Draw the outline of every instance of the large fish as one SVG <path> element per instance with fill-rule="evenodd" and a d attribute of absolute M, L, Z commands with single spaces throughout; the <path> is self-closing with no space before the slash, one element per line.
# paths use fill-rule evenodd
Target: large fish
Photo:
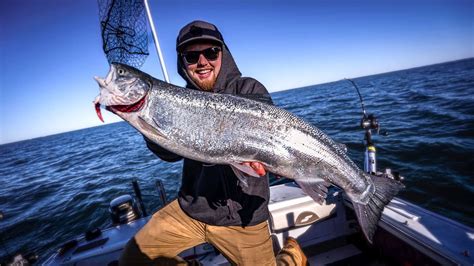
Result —
<path fill-rule="evenodd" d="M 106 79 L 96 77 L 100 87 L 100 94 L 94 101 L 100 119 L 100 105 L 124 119 L 150 140 L 170 151 L 185 157 L 199 161 L 217 164 L 230 164 L 240 181 L 246 185 L 246 175 L 259 176 L 243 162 L 261 162 L 267 171 L 295 180 L 306 193 L 319 203 L 323 202 L 327 192 L 327 185 L 333 184 L 343 189 L 352 202 L 360 225 L 367 239 L 371 242 L 384 207 L 402 187 L 400 183 L 389 178 L 369 175 L 358 168 L 348 157 L 345 150 L 320 130 L 294 115 L 277 107 L 242 97 L 185 89 L 158 80 L 134 68 L 121 64 L 112 64 Z"/>

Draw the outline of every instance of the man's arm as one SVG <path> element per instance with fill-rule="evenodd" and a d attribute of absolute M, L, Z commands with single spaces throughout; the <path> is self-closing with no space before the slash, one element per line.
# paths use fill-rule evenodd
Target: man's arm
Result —
<path fill-rule="evenodd" d="M 145 137 L 144 138 L 144 139 L 149 150 L 150 150 L 161 159 L 168 162 L 175 162 L 180 160 L 184 157 L 182 157 L 171 152 L 154 143 L 150 140 Z"/>

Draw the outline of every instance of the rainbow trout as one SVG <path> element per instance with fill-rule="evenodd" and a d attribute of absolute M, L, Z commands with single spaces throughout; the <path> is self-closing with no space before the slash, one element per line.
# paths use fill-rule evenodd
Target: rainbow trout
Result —
<path fill-rule="evenodd" d="M 322 204 L 327 194 L 327 186 L 332 184 L 342 188 L 353 203 L 358 221 L 366 238 L 371 242 L 384 207 L 403 186 L 397 181 L 384 177 L 369 175 L 358 168 L 348 157 L 345 150 L 320 130 L 296 116 L 278 107 L 234 95 L 220 94 L 181 88 L 156 79 L 140 70 L 121 64 L 112 64 L 106 79 L 95 77 L 100 87 L 100 94 L 94 101 L 97 113 L 101 119 L 100 106 L 105 105 L 106 109 L 123 118 L 147 138 L 164 148 L 181 156 L 207 163 L 230 165 L 244 186 L 248 175 L 258 176 L 253 169 L 241 163 L 246 162 L 260 162 L 269 172 L 295 180 L 303 190 L 317 202 Z"/>

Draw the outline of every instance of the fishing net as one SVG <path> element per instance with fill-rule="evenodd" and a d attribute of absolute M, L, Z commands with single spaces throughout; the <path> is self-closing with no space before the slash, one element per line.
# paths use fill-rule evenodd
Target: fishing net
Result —
<path fill-rule="evenodd" d="M 149 54 L 148 47 L 147 24 L 143 0 L 98 0 L 99 8 L 99 13 L 101 28 L 101 33 L 103 45 L 103 49 L 109 63 L 115 62 L 122 63 L 139 68 L 144 62 L 146 58 Z"/>

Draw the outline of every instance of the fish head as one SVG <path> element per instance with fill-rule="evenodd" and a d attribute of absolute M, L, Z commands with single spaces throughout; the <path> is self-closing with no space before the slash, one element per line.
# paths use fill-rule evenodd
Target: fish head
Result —
<path fill-rule="evenodd" d="M 99 119 L 103 121 L 99 106 L 105 106 L 107 110 L 111 111 L 126 120 L 132 114 L 140 111 L 145 106 L 147 95 L 152 87 L 153 82 L 151 77 L 137 69 L 124 64 L 111 63 L 109 72 L 105 78 L 94 77 L 98 83 L 100 88 L 100 93 L 93 102 Z"/>

